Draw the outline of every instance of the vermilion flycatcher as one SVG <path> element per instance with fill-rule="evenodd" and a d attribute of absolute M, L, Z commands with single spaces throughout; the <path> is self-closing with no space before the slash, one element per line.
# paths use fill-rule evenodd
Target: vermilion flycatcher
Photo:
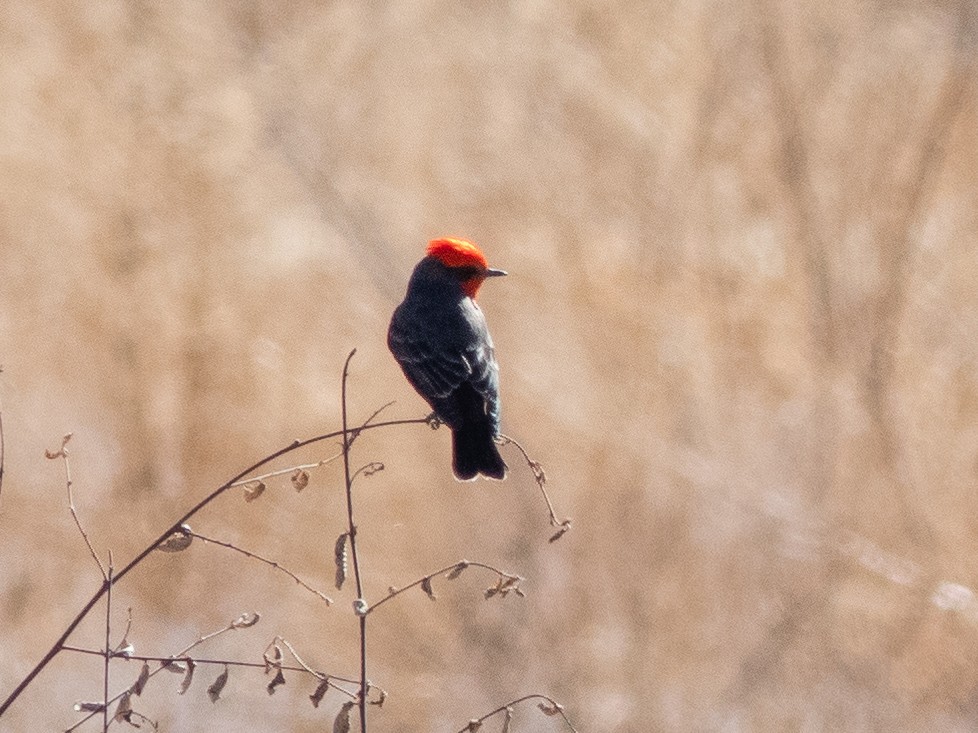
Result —
<path fill-rule="evenodd" d="M 504 479 L 507 468 L 494 441 L 500 431 L 500 414 L 498 366 L 484 315 L 475 301 L 476 294 L 486 278 L 507 275 L 505 271 L 489 268 L 485 257 L 476 245 L 463 239 L 444 238 L 430 241 L 426 256 L 415 268 L 409 282 L 405 299 L 395 310 L 388 330 L 388 345 L 408 380 L 433 409 L 437 417 L 451 429 L 453 437 L 453 473 L 461 481 L 473 480 L 479 475 L 494 479 Z"/>

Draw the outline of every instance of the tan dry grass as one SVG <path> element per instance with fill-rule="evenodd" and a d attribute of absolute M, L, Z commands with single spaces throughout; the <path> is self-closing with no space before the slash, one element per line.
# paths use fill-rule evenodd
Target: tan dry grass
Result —
<path fill-rule="evenodd" d="M 371 677 L 392 691 L 377 730 L 451 730 L 507 698 L 538 689 L 560 698 L 583 731 L 973 729 L 976 674 L 976 475 L 978 463 L 978 135 L 975 80 L 975 12 L 970 3 L 388 3 L 71 3 L 7 0 L 0 19 L 0 345 L 8 471 L 0 506 L 0 616 L 4 649 L 0 693 L 11 688 L 97 583 L 66 510 L 58 470 L 41 456 L 71 430 L 78 507 L 98 548 L 126 559 L 194 499 L 272 447 L 338 426 L 338 375 L 348 348 L 358 346 L 351 396 L 358 416 L 393 398 L 397 416 L 424 412 L 382 345 L 387 319 L 428 236 L 467 234 L 513 275 L 483 292 L 503 366 L 504 426 L 546 464 L 560 508 L 577 519 L 574 531 L 553 547 L 528 472 L 516 467 L 508 483 L 456 486 L 447 472 L 447 435 L 421 429 L 364 437 L 357 455 L 389 466 L 358 489 L 367 583 L 373 595 L 462 556 L 490 561 L 527 576 L 528 599 L 486 604 L 474 576 L 442 589 L 437 605 L 420 595 L 390 606 L 371 628 Z M 286 581 L 206 547 L 192 555 L 156 557 L 117 593 L 118 609 L 134 605 L 138 650 L 164 654 L 246 610 L 261 609 L 263 624 L 219 651 L 253 657 L 273 633 L 283 633 L 326 669 L 349 673 L 355 661 L 348 597 L 328 612 Z M 333 540 L 342 527 L 339 471 L 326 469 L 301 496 L 280 485 L 253 505 L 230 500 L 201 520 L 200 530 L 241 542 L 328 584 Z M 160 685 L 143 707 L 169 730 L 321 730 L 325 719 L 293 684 L 267 699 L 258 677 L 237 673 L 217 707 L 198 689 L 182 698 Z M 3 729 L 58 729 L 72 720 L 71 704 L 98 691 L 97 663 L 63 657 L 12 711 Z M 94 618 L 79 638 L 99 643 Z"/>

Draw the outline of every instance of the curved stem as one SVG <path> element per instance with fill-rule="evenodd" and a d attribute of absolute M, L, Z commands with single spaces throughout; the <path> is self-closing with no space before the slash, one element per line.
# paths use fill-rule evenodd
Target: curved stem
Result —
<path fill-rule="evenodd" d="M 347 387 L 349 364 L 356 352 L 354 348 L 349 354 L 344 365 L 341 386 L 341 398 L 343 437 L 343 457 L 345 486 L 348 515 L 348 533 L 358 601 L 363 598 L 363 590 L 358 558 L 352 494 L 352 483 L 349 453 L 353 438 L 348 431 L 347 412 Z M 360 693 L 357 701 L 360 721 L 361 733 L 367 733 L 367 694 L 368 688 L 366 664 L 366 613 L 359 614 L 360 665 Z"/>
<path fill-rule="evenodd" d="M 392 590 L 385 596 L 369 607 L 367 614 L 372 613 L 380 606 L 405 592 L 421 585 L 426 581 L 430 581 L 436 577 L 456 569 L 463 569 L 471 567 L 481 568 L 493 572 L 502 580 L 510 579 L 517 584 L 522 578 L 500 570 L 494 566 L 480 562 L 464 560 L 453 563 L 420 578 L 403 587 Z"/>
<path fill-rule="evenodd" d="M 572 724 L 563 710 L 563 706 L 547 695 L 532 693 L 510 701 L 500 706 L 479 718 L 473 720 L 464 728 L 457 733 L 478 730 L 473 724 L 479 725 L 491 717 L 495 716 L 520 703 L 536 699 L 544 701 L 550 704 L 550 708 L 545 711 L 547 715 L 559 714 L 570 731 L 577 733 L 576 729 Z"/>
<path fill-rule="evenodd" d="M 2 494 L 2 487 L 4 472 L 5 449 L 2 414 L 2 402 L 0 402 L 0 494 Z"/>
<path fill-rule="evenodd" d="M 109 724 L 109 716 L 108 712 L 109 702 L 109 671 L 111 655 L 111 593 L 113 570 L 112 554 L 110 550 L 107 573 L 105 578 L 106 596 L 105 637 L 105 643 L 103 663 L 103 695 L 102 699 L 103 707 L 102 711 L 103 725 L 103 731 L 107 733 Z"/>
<path fill-rule="evenodd" d="M 349 437 L 349 444 L 365 430 L 415 424 L 428 425 L 426 418 L 412 418 L 360 425 L 348 436 L 345 430 L 335 431 L 303 440 L 298 440 L 268 455 L 242 471 L 210 493 L 169 526 L 113 577 L 112 586 L 126 576 L 171 535 L 179 531 L 181 526 L 229 489 L 234 484 L 255 471 L 282 456 L 305 446 L 340 436 Z M 71 635 L 107 592 L 109 584 L 103 581 L 99 588 L 85 604 L 42 658 L 0 705 L 0 718 L 13 703 L 62 649 Z"/>

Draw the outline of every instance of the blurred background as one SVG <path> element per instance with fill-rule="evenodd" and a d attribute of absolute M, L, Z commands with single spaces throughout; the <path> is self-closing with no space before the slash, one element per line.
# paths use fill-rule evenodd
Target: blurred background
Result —
<path fill-rule="evenodd" d="M 454 731 L 500 704 L 533 691 L 554 696 L 581 731 L 975 730 L 978 711 L 978 9 L 973 2 L 457 2 L 192 2 L 4 0 L 0 21 L 0 353 L 6 472 L 0 497 L 0 699 L 9 695 L 101 582 L 68 511 L 62 464 L 44 459 L 68 431 L 76 508 L 97 552 L 120 567 L 196 501 L 247 465 L 289 442 L 339 428 L 341 365 L 353 347 L 349 405 L 355 422 L 390 400 L 389 420 L 427 414 L 384 346 L 387 322 L 428 239 L 445 234 L 472 238 L 508 276 L 480 293 L 501 361 L 504 428 L 545 465 L 558 514 L 575 518 L 573 529 L 556 543 L 531 473 L 511 447 L 507 482 L 456 484 L 449 471 L 449 432 L 417 426 L 366 433 L 354 448 L 354 465 L 381 460 L 387 469 L 355 486 L 367 600 L 464 557 L 525 576 L 526 598 L 483 599 L 493 578 L 475 569 L 433 586 L 439 601 L 409 593 L 370 616 L 369 676 L 391 696 L 371 717 L 371 730 Z M 310 665 L 336 675 L 357 675 L 353 590 L 333 590 L 333 542 L 346 523 L 339 463 L 314 470 L 302 494 L 280 476 L 255 503 L 229 493 L 193 521 L 193 529 L 272 558 L 335 598 L 330 608 L 280 573 L 214 545 L 152 556 L 113 591 L 112 637 L 119 640 L 132 607 L 131 641 L 139 654 L 170 655 L 249 610 L 262 620 L 198 648 L 201 657 L 255 660 L 276 633 L 288 639 Z M 331 692 L 317 710 L 307 700 L 315 685 L 294 675 L 270 698 L 261 672 L 233 669 L 221 702 L 208 701 L 211 667 L 180 697 L 178 676 L 155 677 L 135 708 L 169 731 L 328 730 L 343 698 Z M 60 730 L 78 719 L 72 704 L 101 697 L 101 660 L 62 653 L 0 721 L 0 730 Z M 560 731 L 562 726 L 529 707 L 517 709 L 513 730 Z M 102 605 L 71 640 L 98 649 L 104 632 Z M 335 442 L 292 454 L 279 468 L 335 454 Z M 140 666 L 115 662 L 111 689 L 127 688 Z"/>

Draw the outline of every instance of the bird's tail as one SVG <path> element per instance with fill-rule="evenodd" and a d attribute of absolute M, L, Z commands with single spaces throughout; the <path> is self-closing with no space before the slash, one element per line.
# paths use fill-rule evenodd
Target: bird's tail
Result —
<path fill-rule="evenodd" d="M 473 424 L 467 424 L 453 431 L 453 471 L 456 478 L 461 481 L 472 481 L 480 474 L 491 479 L 501 480 L 505 478 L 507 467 L 498 450 L 488 421 L 480 421 Z"/>

